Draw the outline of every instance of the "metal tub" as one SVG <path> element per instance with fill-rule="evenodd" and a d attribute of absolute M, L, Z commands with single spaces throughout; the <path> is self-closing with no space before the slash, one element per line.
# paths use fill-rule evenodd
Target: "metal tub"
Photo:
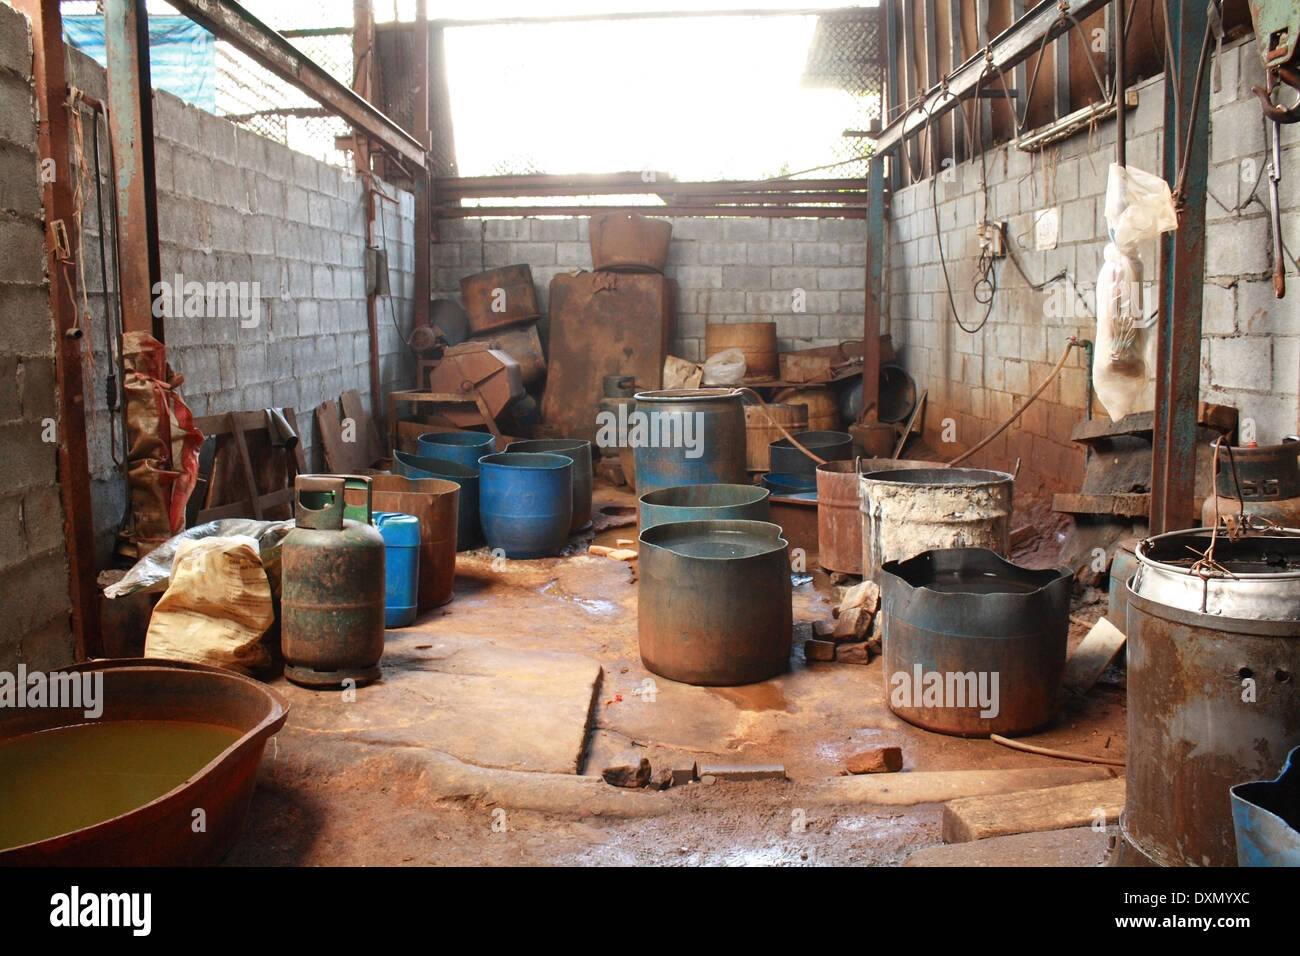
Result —
<path fill-rule="evenodd" d="M 421 548 L 419 563 L 419 611 L 424 612 L 452 600 L 456 560 L 460 486 L 453 481 L 435 478 L 417 478 L 372 472 L 372 501 L 377 510 L 414 514 L 420 521 Z"/>
<path fill-rule="evenodd" d="M 462 432 L 432 432 L 421 435 L 418 439 L 419 454 L 423 457 L 455 462 L 478 471 L 479 459 L 496 451 L 495 437 L 489 433 L 470 431 Z"/>
<path fill-rule="evenodd" d="M 770 521 L 771 513 L 768 490 L 752 485 L 715 484 L 711 485 L 689 485 L 662 489 L 639 496 L 639 519 L 642 530 L 666 523 L 699 520 L 732 519 Z"/>
<path fill-rule="evenodd" d="M 853 441 L 850 433 L 835 431 L 816 430 L 794 433 L 793 437 L 806 449 L 825 461 L 843 461 L 853 458 Z M 801 475 L 814 479 L 817 462 L 794 445 L 789 438 L 780 438 L 769 445 L 769 456 L 771 471 L 775 473 Z"/>
<path fill-rule="evenodd" d="M 732 483 L 741 485 L 747 481 L 745 419 L 740 393 L 729 388 L 705 388 L 649 391 L 636 394 L 633 413 L 638 421 L 648 424 L 647 440 L 634 445 L 636 487 L 642 492 L 690 484 Z M 695 447 L 687 448 L 682 438 L 690 436 Z"/>
<path fill-rule="evenodd" d="M 582 439 L 567 439 L 559 438 L 524 440 L 512 442 L 506 447 L 506 452 L 534 453 L 552 453 L 568 457 L 573 461 L 572 488 L 573 515 L 570 531 L 577 532 L 590 526 L 592 522 L 592 497 L 593 479 L 592 442 Z"/>
<path fill-rule="evenodd" d="M 395 451 L 393 469 L 395 474 L 414 479 L 436 478 L 456 483 L 460 488 L 457 519 L 457 550 L 462 551 L 478 547 L 483 541 L 479 515 L 479 473 L 477 468 L 472 468 L 454 461 L 419 456 Z"/>
<path fill-rule="evenodd" d="M 1275 780 L 1241 783 L 1230 789 L 1239 866 L 1277 866 L 1300 867 L 1300 747 L 1292 750 L 1281 773 Z"/>
<path fill-rule="evenodd" d="M 666 523 L 642 531 L 639 540 L 638 630 L 640 654 L 644 665 L 655 674 L 689 684 L 722 686 L 756 683 L 785 672 L 789 667 L 792 621 L 792 593 L 787 546 L 780 527 L 768 522 L 733 520 Z"/>
<path fill-rule="evenodd" d="M 863 521 L 859 477 L 861 472 L 874 472 L 918 467 L 928 463 L 881 458 L 869 458 L 855 461 L 829 461 L 816 467 L 816 479 L 818 510 L 818 559 L 821 566 L 828 570 L 857 575 L 863 575 Z"/>
<path fill-rule="evenodd" d="M 1248 536 L 1235 543 L 1221 536 L 1216 544 L 1215 559 L 1235 576 L 1205 579 L 1191 572 L 1188 547 L 1203 552 L 1210 539 L 1208 530 L 1169 533 L 1144 540 L 1137 545 L 1138 569 L 1127 585 L 1128 737 L 1126 808 L 1121 818 L 1120 862 L 1178 866 L 1233 866 L 1237 857 L 1229 789 L 1242 781 L 1270 779 L 1300 740 L 1300 697 L 1295 688 L 1300 669 L 1300 538 Z"/>
<path fill-rule="evenodd" d="M 1066 653 L 1072 576 L 1068 568 L 1033 570 L 1014 565 L 985 547 L 930 550 L 904 561 L 889 561 L 882 566 L 883 642 L 883 672 L 890 709 L 902 719 L 928 730 L 967 737 L 1025 733 L 1048 724 L 1055 714 Z M 933 700 L 927 692 L 938 674 L 940 694 Z"/>
<path fill-rule="evenodd" d="M 906 468 L 864 474 L 860 480 L 863 533 L 863 573 L 880 583 L 879 570 L 886 561 L 905 560 L 929 549 L 985 547 L 1004 557 L 1008 551 L 1013 492 L 1013 476 L 997 471 L 957 468 Z"/>
<path fill-rule="evenodd" d="M 265 744 L 284 724 L 289 706 L 277 693 L 257 681 L 226 670 L 188 662 L 136 659 L 95 661 L 66 668 L 67 672 L 103 672 L 103 712 L 98 721 L 166 720 L 189 721 L 226 726 L 242 732 L 240 737 L 180 786 L 131 811 L 96 824 L 36 842 L 0 851 L 0 865 L 47 866 L 165 866 L 217 864 L 236 842 L 244 826 Z M 0 710 L 0 739 L 87 722 L 80 708 L 42 708 Z M 200 832 L 193 829 L 195 807 L 205 810 L 206 828 Z"/>

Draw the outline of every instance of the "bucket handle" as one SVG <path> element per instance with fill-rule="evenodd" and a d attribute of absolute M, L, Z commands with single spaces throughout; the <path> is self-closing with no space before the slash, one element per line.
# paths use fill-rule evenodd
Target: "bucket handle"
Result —
<path fill-rule="evenodd" d="M 345 483 L 342 477 L 327 475 L 300 475 L 294 478 L 295 526 L 317 530 L 342 530 L 344 517 L 344 495 Z M 303 500 L 303 493 L 329 495 L 329 502 L 320 508 L 313 508 Z"/>

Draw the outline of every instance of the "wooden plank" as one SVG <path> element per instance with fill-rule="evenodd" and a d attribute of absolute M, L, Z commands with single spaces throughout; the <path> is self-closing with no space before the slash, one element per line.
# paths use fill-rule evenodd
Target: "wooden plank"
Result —
<path fill-rule="evenodd" d="M 964 843 L 926 847 L 911 854 L 902 865 L 908 867 L 1025 867 L 1097 866 L 1103 863 L 1109 852 L 1109 834 L 1090 827 L 1009 835 Z"/>
<path fill-rule="evenodd" d="M 1065 687 L 1084 695 L 1090 690 L 1124 645 L 1127 636 L 1107 619 L 1103 618 L 1097 621 L 1066 663 L 1063 681 Z"/>
<path fill-rule="evenodd" d="M 342 393 L 340 401 L 344 418 L 353 420 L 356 429 L 355 438 L 360 457 L 365 463 L 363 467 L 369 467 L 383 455 L 373 417 L 366 411 L 358 390 L 347 390 Z"/>
<path fill-rule="evenodd" d="M 901 806 L 941 802 L 972 796 L 1029 791 L 1087 782 L 1109 781 L 1115 778 L 1114 768 L 1088 765 L 1084 766 L 1056 766 L 1022 769 L 988 770 L 920 771 L 890 774 L 837 777 L 827 781 L 813 791 L 810 802 L 829 803 L 864 803 Z"/>
<path fill-rule="evenodd" d="M 1116 822 L 1124 806 L 1125 782 L 1123 778 L 1107 779 L 1011 793 L 965 797 L 948 802 L 943 809 L 942 834 L 945 843 L 958 843 L 1012 834 L 1090 826 L 1099 819 L 1108 826 Z"/>
<path fill-rule="evenodd" d="M 327 400 L 316 407 L 315 414 L 318 429 L 320 433 L 326 467 L 331 474 L 353 474 L 368 466 L 359 462 L 356 443 L 344 442 L 338 408 L 333 401 Z"/>

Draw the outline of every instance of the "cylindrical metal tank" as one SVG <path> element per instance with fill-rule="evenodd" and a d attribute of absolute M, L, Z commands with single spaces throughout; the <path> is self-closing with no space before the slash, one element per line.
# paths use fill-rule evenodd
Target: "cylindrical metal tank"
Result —
<path fill-rule="evenodd" d="M 636 486 L 641 493 L 678 485 L 720 483 L 744 484 L 747 480 L 744 412 L 740 393 L 728 388 L 705 388 L 648 391 L 636 394 L 631 414 L 628 441 L 634 447 Z"/>
<path fill-rule="evenodd" d="M 477 468 L 472 468 L 454 461 L 419 456 L 397 451 L 394 455 L 394 473 L 413 479 L 435 478 L 456 483 L 460 488 L 457 519 L 457 550 L 462 551 L 479 547 L 483 541 L 479 517 L 479 473 Z"/>
<path fill-rule="evenodd" d="M 494 550 L 500 548 L 508 558 L 535 558 L 556 555 L 567 541 L 572 520 L 574 459 L 557 454 L 506 452 L 487 456 L 481 462 L 480 518 L 488 546 Z"/>
<path fill-rule="evenodd" d="M 769 490 L 752 485 L 712 484 L 708 485 L 690 485 L 659 489 L 639 496 L 639 522 L 642 530 L 670 522 L 728 519 L 770 521 Z"/>
<path fill-rule="evenodd" d="M 460 486 L 452 481 L 435 478 L 413 478 L 396 474 L 371 473 L 373 488 L 372 500 L 375 509 L 416 515 L 420 523 L 421 547 L 419 565 L 420 577 L 418 607 L 423 612 L 449 602 L 453 595 L 457 542 L 457 529 L 460 494 Z"/>
<path fill-rule="evenodd" d="M 1008 550 L 1013 493 L 1013 476 L 1002 472 L 960 468 L 908 468 L 864 474 L 860 479 L 863 532 L 863 573 L 879 582 L 880 565 L 889 560 L 905 560 L 929 549 L 946 548 L 985 547 L 1004 557 Z"/>
<path fill-rule="evenodd" d="M 645 666 L 655 674 L 684 683 L 721 686 L 757 683 L 788 670 L 792 636 L 792 590 L 786 541 L 779 526 L 766 522 L 738 520 L 713 520 L 661 524 L 640 532 L 638 627 L 640 655 Z"/>
<path fill-rule="evenodd" d="M 1235 516 L 1243 511 L 1249 515 L 1258 515 L 1282 527 L 1300 527 L 1300 442 L 1286 442 L 1278 445 L 1236 448 L 1221 453 L 1215 484 L 1217 494 L 1208 496 L 1202 508 L 1202 525 L 1213 528 L 1217 517 Z"/>
<path fill-rule="evenodd" d="M 764 406 L 749 404 L 744 406 L 746 425 L 747 467 L 750 472 L 771 472 L 770 444 L 783 436 L 775 421 L 792 434 L 808 431 L 808 414 L 806 406 L 768 403 Z"/>
<path fill-rule="evenodd" d="M 662 273 L 666 264 L 673 225 L 668 220 L 648 218 L 637 213 L 624 213 L 610 212 L 592 216 L 589 223 L 589 239 L 594 270 L 598 271 Z"/>
<path fill-rule="evenodd" d="M 384 645 L 385 601 L 385 544 L 380 532 L 367 522 L 344 519 L 344 483 L 365 483 L 367 517 L 370 512 L 369 479 L 300 474 L 295 480 L 295 525 L 282 544 L 282 616 L 281 639 L 287 679 L 309 687 L 340 687 L 349 679 L 360 685 L 377 679 Z"/>
<path fill-rule="evenodd" d="M 495 437 L 489 433 L 473 431 L 450 431 L 446 432 L 431 432 L 419 436 L 418 443 L 420 457 L 452 461 L 478 471 L 478 459 L 496 452 Z"/>
<path fill-rule="evenodd" d="M 1126 805 L 1121 820 L 1120 862 L 1178 866 L 1233 866 L 1237 861 L 1229 788 L 1241 782 L 1273 778 L 1290 750 L 1300 744 L 1300 693 L 1295 692 L 1300 669 L 1300 537 L 1249 535 L 1235 541 L 1221 535 L 1215 543 L 1214 561 L 1232 575 L 1192 572 L 1191 563 L 1210 546 L 1208 529 L 1162 534 L 1137 544 L 1138 568 L 1128 584 L 1127 626 L 1128 678 Z"/>
<path fill-rule="evenodd" d="M 863 575 L 863 521 L 859 474 L 919 467 L 930 463 L 882 458 L 867 458 L 854 461 L 829 461 L 816 468 L 818 523 L 818 562 L 824 569 L 857 575 Z"/>
<path fill-rule="evenodd" d="M 1072 574 L 1068 568 L 1033 570 L 1014 565 L 987 548 L 948 548 L 926 551 L 905 561 L 888 560 L 881 569 L 884 620 L 882 650 L 885 690 L 891 711 L 906 721 L 929 730 L 961 736 L 1025 733 L 1046 725 L 1055 715 L 1067 645 Z"/>
<path fill-rule="evenodd" d="M 846 432 L 820 430 L 816 431 L 804 431 L 793 434 L 793 438 L 808 451 L 825 461 L 844 461 L 853 458 L 852 436 Z M 772 472 L 779 474 L 802 475 L 815 479 L 817 462 L 802 450 L 796 447 L 789 438 L 782 437 L 769 445 L 769 454 Z"/>
<path fill-rule="evenodd" d="M 592 522 L 592 502 L 593 472 L 591 442 L 583 439 L 560 439 L 523 440 L 512 442 L 506 448 L 506 452 L 539 453 L 552 453 L 568 457 L 573 460 L 572 485 L 573 513 L 570 532 L 577 532 L 590 526 Z"/>

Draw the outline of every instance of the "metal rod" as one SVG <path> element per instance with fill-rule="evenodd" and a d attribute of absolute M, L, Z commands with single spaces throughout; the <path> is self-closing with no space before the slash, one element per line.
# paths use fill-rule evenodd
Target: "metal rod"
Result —
<path fill-rule="evenodd" d="M 282 36 L 263 23 L 233 0 L 173 0 L 172 5 L 181 13 L 228 42 L 262 66 L 331 109 L 353 126 L 410 163 L 419 166 L 424 165 L 425 151 L 421 143 L 392 120 L 301 52 Z"/>
<path fill-rule="evenodd" d="M 742 206 L 632 205 L 550 205 L 516 206 L 441 206 L 436 211 L 440 218 L 481 218 L 504 217 L 512 218 L 546 216 L 581 217 L 606 212 L 638 212 L 644 215 L 697 217 L 704 216 L 732 217 L 861 219 L 866 217 L 865 206 Z"/>
<path fill-rule="evenodd" d="M 988 47 L 995 70 L 1006 71 L 1022 63 L 1036 52 L 1045 37 L 1050 40 L 1072 28 L 1068 16 L 1080 21 L 1103 7 L 1112 0 L 1059 0 L 1043 0 L 990 42 Z M 942 83 L 928 92 L 919 106 L 909 110 L 886 126 L 875 144 L 879 151 L 894 151 L 906 137 L 913 135 L 931 118 L 942 114 L 976 91 L 985 68 L 985 55 L 982 49 L 946 78 L 946 86 Z"/>
<path fill-rule="evenodd" d="M 1121 166 L 1126 166 L 1126 64 L 1125 55 L 1126 33 L 1123 0 L 1113 0 L 1113 16 L 1115 35 L 1114 43 L 1115 81 L 1112 97 L 1115 103 L 1116 119 L 1116 163 Z"/>

